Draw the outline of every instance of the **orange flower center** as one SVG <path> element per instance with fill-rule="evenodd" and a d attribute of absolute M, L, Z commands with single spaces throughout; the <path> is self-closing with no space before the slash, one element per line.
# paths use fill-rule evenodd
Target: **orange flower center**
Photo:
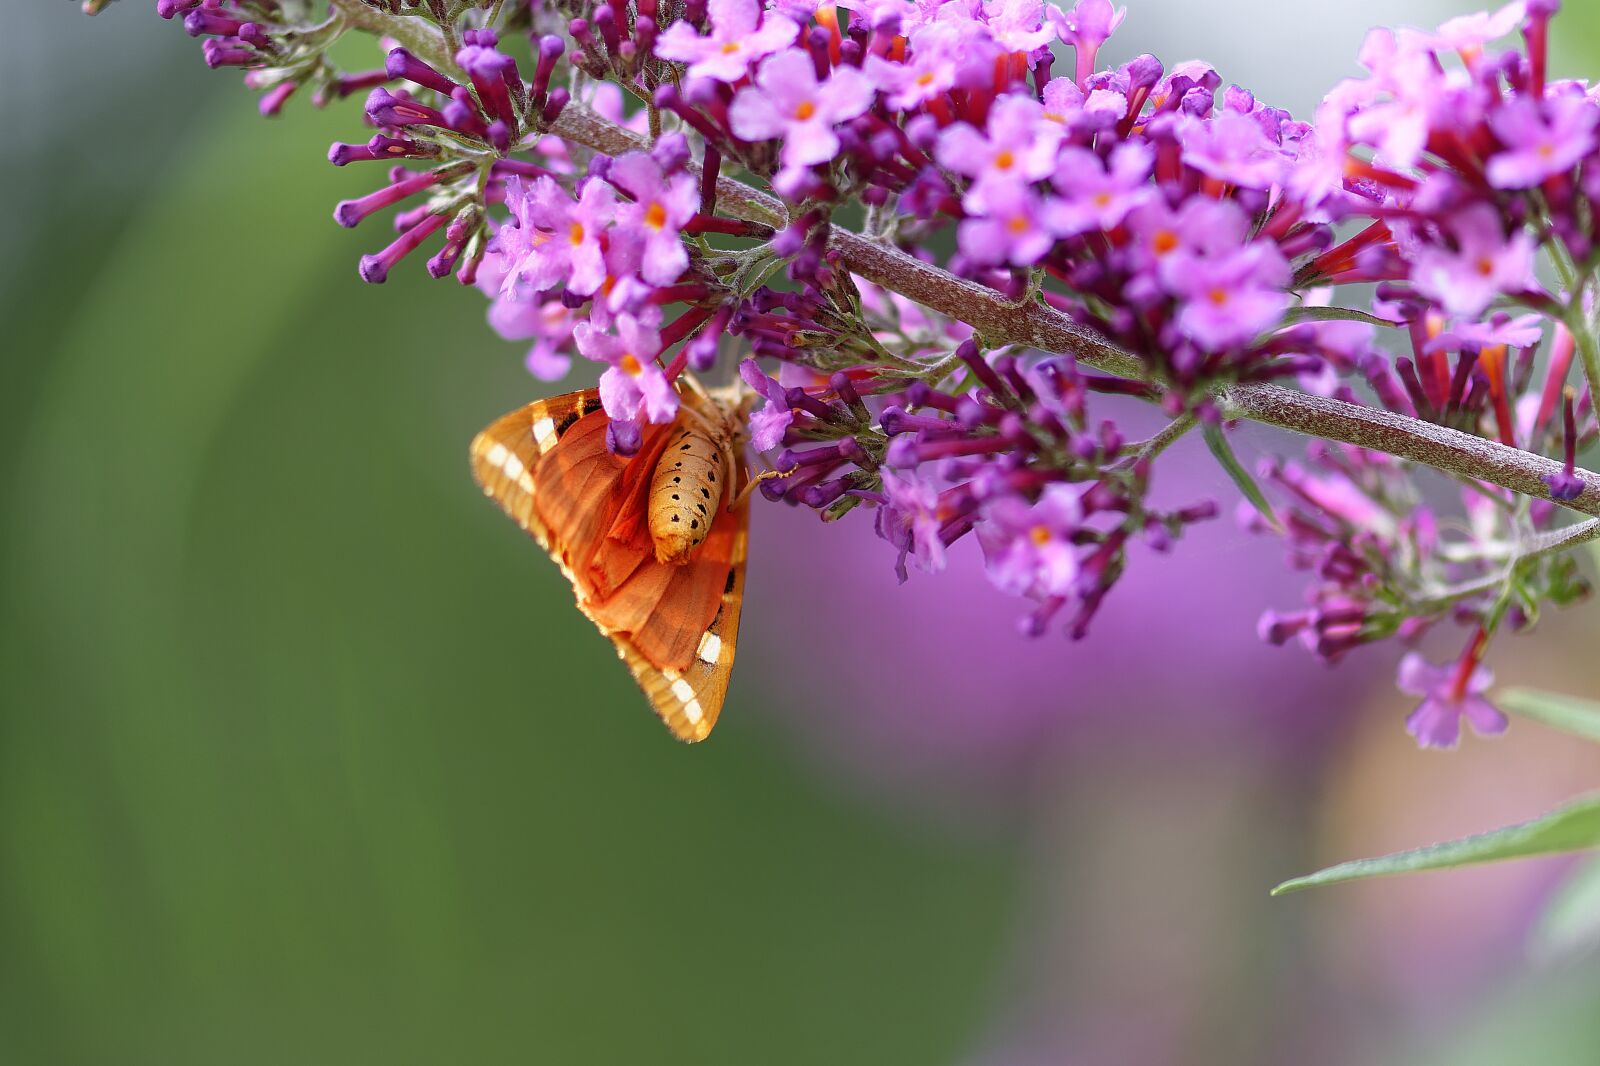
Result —
<path fill-rule="evenodd" d="M 659 202 L 652 202 L 645 211 L 644 220 L 648 226 L 658 231 L 663 228 L 667 220 L 667 216 L 664 206 Z"/>
<path fill-rule="evenodd" d="M 1041 547 L 1047 545 L 1052 539 L 1052 534 L 1050 529 L 1042 524 L 1033 526 L 1029 532 L 1029 537 L 1034 544 Z"/>
<path fill-rule="evenodd" d="M 920 87 L 926 87 L 933 84 L 935 77 L 932 72 L 927 72 L 916 78 L 916 84 Z"/>
<path fill-rule="evenodd" d="M 1161 230 L 1155 234 L 1152 240 L 1152 248 L 1157 256 L 1165 255 L 1175 250 L 1179 245 L 1179 240 L 1176 234 L 1169 230 Z"/>
<path fill-rule="evenodd" d="M 639 360 L 631 352 L 623 355 L 619 362 L 620 368 L 631 377 L 637 377 L 642 373 L 643 367 Z"/>
<path fill-rule="evenodd" d="M 1026 217 L 1018 215 L 1011 218 L 1008 224 L 1008 229 L 1015 234 L 1023 234 L 1029 230 L 1029 222 Z"/>
<path fill-rule="evenodd" d="M 578 245 L 583 242 L 585 235 L 585 230 L 581 223 L 574 222 L 570 225 L 569 234 L 569 240 L 574 245 Z"/>
<path fill-rule="evenodd" d="M 735 53 L 739 51 L 741 47 L 741 43 L 734 41 L 728 41 L 722 45 L 720 50 L 722 54 L 727 55 Z"/>
<path fill-rule="evenodd" d="M 1220 307 L 1227 305 L 1229 301 L 1229 293 L 1224 288 L 1216 287 L 1210 290 L 1208 294 L 1208 298 L 1213 305 Z"/>
<path fill-rule="evenodd" d="M 1093 196 L 1093 202 L 1097 207 L 1104 208 L 1109 207 L 1113 198 L 1109 192 L 1102 192 Z"/>
<path fill-rule="evenodd" d="M 1494 269 L 1494 262 L 1489 256 L 1482 256 L 1477 260 L 1475 265 L 1477 270 L 1483 277 L 1489 277 L 1493 275 Z"/>
<path fill-rule="evenodd" d="M 804 121 L 811 119 L 816 113 L 816 105 L 810 100 L 800 102 L 795 111 L 795 116 L 797 120 Z"/>
<path fill-rule="evenodd" d="M 994 163 L 995 167 L 1000 170 L 1009 170 L 1015 163 L 1015 158 L 1013 153 L 1007 149 L 1003 149 L 995 156 Z"/>

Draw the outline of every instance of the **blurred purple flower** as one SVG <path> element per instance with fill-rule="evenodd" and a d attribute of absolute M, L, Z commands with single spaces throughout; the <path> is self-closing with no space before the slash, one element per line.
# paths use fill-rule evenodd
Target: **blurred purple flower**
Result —
<path fill-rule="evenodd" d="M 1499 189 L 1523 189 L 1535 186 L 1556 175 L 1569 173 L 1596 147 L 1595 128 L 1600 119 L 1600 105 L 1583 95 L 1552 97 L 1543 101 L 1520 97 L 1510 101 L 1490 116 L 1489 125 L 1506 148 L 1489 159 L 1487 173 L 1490 183 Z"/>
<path fill-rule="evenodd" d="M 1461 720 L 1464 716 L 1480 736 L 1492 736 L 1502 734 L 1508 726 L 1507 718 L 1482 695 L 1493 685 L 1493 674 L 1489 669 L 1474 662 L 1449 664 L 1441 666 L 1430 664 L 1419 653 L 1411 652 L 1400 662 L 1397 678 L 1398 687 L 1406 694 L 1423 697 L 1422 702 L 1406 720 L 1407 729 L 1422 748 L 1454 748 L 1459 741 Z"/>
<path fill-rule="evenodd" d="M 790 44 L 798 33 L 798 26 L 791 19 L 776 11 L 763 12 L 759 0 L 708 0 L 706 8 L 712 28 L 705 36 L 700 36 L 686 19 L 675 22 L 662 33 L 656 44 L 655 53 L 662 58 L 689 64 L 687 73 L 690 78 L 707 78 L 723 82 L 737 82 L 744 78 L 752 64 Z"/>

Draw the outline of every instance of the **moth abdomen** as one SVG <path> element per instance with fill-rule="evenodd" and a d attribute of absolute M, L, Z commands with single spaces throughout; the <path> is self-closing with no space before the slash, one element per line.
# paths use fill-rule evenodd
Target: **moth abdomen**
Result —
<path fill-rule="evenodd" d="M 657 560 L 666 563 L 686 563 L 708 534 L 719 507 L 725 478 L 723 450 L 719 443 L 700 429 L 681 425 L 674 431 L 653 475 L 647 509 L 647 521 Z"/>

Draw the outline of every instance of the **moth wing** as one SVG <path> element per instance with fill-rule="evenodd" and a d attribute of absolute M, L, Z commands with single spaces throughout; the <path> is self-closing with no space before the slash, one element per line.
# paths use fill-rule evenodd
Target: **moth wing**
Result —
<path fill-rule="evenodd" d="M 638 633 L 611 635 L 619 653 L 657 713 L 676 738 L 690 744 L 707 738 L 715 725 L 727 694 L 735 653 L 744 592 L 748 536 L 749 506 L 746 500 L 735 511 L 722 513 L 690 563 L 684 565 L 658 610 Z M 694 608 L 706 597 L 715 597 L 715 608 L 708 625 L 694 634 L 692 659 L 681 669 L 657 665 L 664 660 L 654 654 L 657 641 L 679 642 L 684 617 L 705 617 Z"/>
<path fill-rule="evenodd" d="M 499 418 L 474 439 L 470 451 L 474 475 L 484 492 L 545 549 L 574 587 L 578 607 L 613 644 L 659 715 L 676 737 L 689 743 L 708 737 L 726 696 L 742 603 L 748 532 L 748 504 L 721 513 L 694 558 L 683 566 L 657 563 L 651 554 L 640 501 L 667 433 L 653 434 L 631 464 L 612 456 L 604 447 L 605 421 L 597 391 L 590 389 L 534 402 Z M 635 545 L 616 539 L 618 526 L 637 521 L 643 538 Z"/>
<path fill-rule="evenodd" d="M 501 417 L 477 435 L 471 444 L 470 455 L 474 477 L 484 492 L 561 564 L 569 579 L 573 577 L 553 547 L 549 528 L 539 513 L 537 475 L 541 459 L 584 417 L 601 409 L 598 390 L 591 388 L 528 404 Z M 597 491 L 605 491 L 606 485 L 595 485 Z"/>

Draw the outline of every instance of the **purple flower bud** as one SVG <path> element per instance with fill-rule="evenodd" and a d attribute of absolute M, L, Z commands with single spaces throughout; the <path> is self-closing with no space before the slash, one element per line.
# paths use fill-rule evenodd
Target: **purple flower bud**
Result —
<path fill-rule="evenodd" d="M 394 265 L 417 248 L 426 238 L 442 226 L 446 220 L 443 214 L 429 216 L 406 232 L 381 252 L 375 255 L 363 256 L 360 262 L 360 275 L 363 281 L 374 284 L 383 283 Z"/>
<path fill-rule="evenodd" d="M 416 57 L 406 49 L 397 47 L 391 50 L 386 56 L 385 71 L 391 78 L 408 80 L 420 86 L 448 96 L 457 88 L 456 84 L 441 74 L 431 66 Z"/>

